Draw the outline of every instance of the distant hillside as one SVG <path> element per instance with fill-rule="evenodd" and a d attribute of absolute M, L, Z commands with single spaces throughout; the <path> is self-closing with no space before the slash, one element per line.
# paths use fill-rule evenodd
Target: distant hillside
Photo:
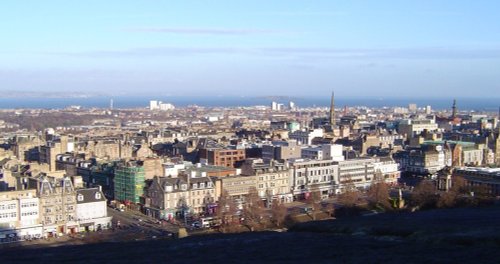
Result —
<path fill-rule="evenodd" d="M 413 213 L 390 214 L 341 219 L 300 224 L 285 233 L 271 232 L 195 236 L 177 240 L 158 240 L 122 243 L 108 243 L 48 248 L 27 248 L 6 249 L 2 251 L 1 263 L 51 263 L 55 262 L 82 263 L 129 263 L 133 262 L 164 263 L 259 263 L 267 262 L 278 263 L 449 263 L 497 263 L 500 256 L 500 206 L 484 208 L 437 210 Z"/>

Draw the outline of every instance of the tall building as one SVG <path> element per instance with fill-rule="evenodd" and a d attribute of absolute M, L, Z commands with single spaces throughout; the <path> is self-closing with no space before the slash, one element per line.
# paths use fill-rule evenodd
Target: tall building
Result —
<path fill-rule="evenodd" d="M 59 234 L 74 233 L 78 231 L 78 224 L 76 216 L 76 193 L 72 182 L 70 178 L 66 177 L 59 179 L 47 176 L 42 176 L 36 180 L 38 180 L 38 191 L 40 199 L 40 211 L 43 228 L 44 236 L 55 236 Z"/>
<path fill-rule="evenodd" d="M 457 113 L 456 100 L 456 99 L 453 100 L 452 113 L 452 118 L 455 118 Z"/>
<path fill-rule="evenodd" d="M 417 104 L 413 103 L 410 103 L 408 107 L 409 111 L 413 113 L 415 113 L 417 110 Z"/>
<path fill-rule="evenodd" d="M 159 105 L 158 101 L 154 100 L 151 100 L 150 103 L 149 109 L 152 110 L 154 110 L 159 109 Z"/>
<path fill-rule="evenodd" d="M 121 201 L 127 201 L 133 203 L 140 203 L 140 198 L 143 194 L 143 192 L 145 181 L 145 176 L 144 167 L 140 166 L 134 162 L 128 162 L 128 163 L 120 165 L 115 169 L 115 175 L 114 179 L 115 183 L 114 187 L 115 189 L 115 199 Z"/>
<path fill-rule="evenodd" d="M 330 124 L 332 127 L 335 126 L 335 117 L 334 100 L 334 92 L 332 92 L 331 98 L 330 113 L 329 118 Z"/>
<path fill-rule="evenodd" d="M 428 115 L 430 115 L 432 111 L 430 104 L 429 106 L 428 104 L 425 108 L 425 113 Z"/>
<path fill-rule="evenodd" d="M 278 109 L 278 103 L 274 101 L 271 103 L 271 110 L 273 111 L 277 111 Z"/>

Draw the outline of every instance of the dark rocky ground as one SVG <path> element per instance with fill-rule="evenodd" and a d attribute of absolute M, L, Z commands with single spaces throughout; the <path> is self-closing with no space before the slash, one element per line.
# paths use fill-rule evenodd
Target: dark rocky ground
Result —
<path fill-rule="evenodd" d="M 299 224 L 285 233 L 271 232 L 231 234 L 219 234 L 196 236 L 175 240 L 155 240 L 135 242 L 109 243 L 100 243 L 84 245 L 49 247 L 32 246 L 2 249 L 0 255 L 0 263 L 113 263 L 263 263 L 271 262 L 276 263 L 449 263 L 500 263 L 500 206 L 491 207 L 424 211 L 415 213 L 398 213 L 356 217 Z"/>

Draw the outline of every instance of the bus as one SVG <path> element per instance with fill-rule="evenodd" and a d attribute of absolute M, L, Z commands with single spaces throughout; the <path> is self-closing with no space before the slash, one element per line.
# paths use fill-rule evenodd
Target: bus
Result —
<path fill-rule="evenodd" d="M 205 217 L 200 219 L 201 226 L 204 228 L 210 228 L 220 226 L 221 222 L 221 219 L 217 217 Z"/>

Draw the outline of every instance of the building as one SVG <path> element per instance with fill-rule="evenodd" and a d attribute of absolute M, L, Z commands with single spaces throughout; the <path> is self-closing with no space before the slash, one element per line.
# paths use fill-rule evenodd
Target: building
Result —
<path fill-rule="evenodd" d="M 40 199 L 40 212 L 44 235 L 48 237 L 78 232 L 78 225 L 76 213 L 76 193 L 71 180 L 69 177 L 59 178 L 54 178 L 46 175 L 42 175 L 37 178 L 38 195 Z"/>
<path fill-rule="evenodd" d="M 351 159 L 338 162 L 338 177 L 339 191 L 342 192 L 346 189 L 346 185 L 353 184 L 356 188 L 363 189 L 367 189 L 372 183 L 374 179 L 375 173 L 375 169 L 374 160 L 371 158 L 358 158 L 354 159 Z"/>
<path fill-rule="evenodd" d="M 79 225 L 79 231 L 98 231 L 103 229 L 107 229 L 111 227 L 111 221 L 112 217 L 108 217 L 107 212 L 107 206 L 106 199 L 103 193 L 100 188 L 88 188 L 84 189 L 76 189 L 76 212 L 77 218 Z"/>
<path fill-rule="evenodd" d="M 438 171 L 442 169 L 446 166 L 451 166 L 451 153 L 439 145 L 424 145 L 420 147 L 410 148 L 405 150 L 399 151 L 394 154 L 394 159 L 399 165 L 399 167 L 402 172 L 406 172 L 414 174 L 425 175 L 434 174 Z"/>
<path fill-rule="evenodd" d="M 192 213 L 197 214 L 209 214 L 213 213 L 216 206 L 217 197 L 215 193 L 215 186 L 211 178 L 206 175 L 206 173 L 195 173 L 197 172 L 192 170 L 190 174 L 186 175 L 189 189 L 188 194 L 187 201 L 187 205 Z"/>
<path fill-rule="evenodd" d="M 264 163 L 263 159 L 247 159 L 242 167 L 242 175 L 256 175 L 256 188 L 259 196 L 267 205 L 271 205 L 272 201 L 277 200 L 282 203 L 291 202 L 293 201 L 293 196 L 290 189 L 289 178 L 289 172 L 288 163 L 273 160 L 268 163 Z"/>
<path fill-rule="evenodd" d="M 408 138 L 412 138 L 419 135 L 425 130 L 429 132 L 436 131 L 438 130 L 438 124 L 436 124 L 434 119 L 426 119 L 418 120 L 406 119 L 400 121 L 398 126 L 398 130 L 399 134 L 404 135 Z"/>
<path fill-rule="evenodd" d="M 144 168 L 136 163 L 138 162 L 128 162 L 123 164 L 118 165 L 115 169 L 114 186 L 114 196 L 116 200 L 127 202 L 136 203 L 140 203 L 140 198 L 143 194 L 143 191 L 145 179 L 145 175 Z"/>
<path fill-rule="evenodd" d="M 188 209 L 188 183 L 181 178 L 161 177 L 156 176 L 152 179 L 147 186 L 144 194 L 145 200 L 143 209 L 145 214 L 158 219 L 169 220 L 174 219 L 175 217 L 183 215 Z"/>
<path fill-rule="evenodd" d="M 1 243 L 24 240 L 35 238 L 41 238 L 43 235 L 43 228 L 40 219 L 40 202 L 35 189 L 31 190 L 13 191 L 4 192 L 0 192 L 0 241 Z"/>
<path fill-rule="evenodd" d="M 338 162 L 330 160 L 318 160 L 297 159 L 289 161 L 290 175 L 290 189 L 295 199 L 307 199 L 312 191 L 320 191 L 323 198 L 325 198 L 338 192 Z"/>
<path fill-rule="evenodd" d="M 200 162 L 206 164 L 210 165 L 230 167 L 235 168 L 239 162 L 244 160 L 246 156 L 245 149 L 200 149 Z"/>
<path fill-rule="evenodd" d="M 255 175 L 234 175 L 236 176 L 216 177 L 214 178 L 215 184 L 215 191 L 216 197 L 221 197 L 226 191 L 228 196 L 234 199 L 240 207 L 245 202 L 245 198 L 249 193 L 251 189 L 257 185 L 257 179 Z"/>
<path fill-rule="evenodd" d="M 293 140 L 296 140 L 299 144 L 306 145 L 310 145 L 312 144 L 312 140 L 317 137 L 323 137 L 324 133 L 323 129 L 321 128 L 317 128 L 315 129 L 303 131 L 298 130 L 291 133 L 289 133 L 289 138 Z"/>
<path fill-rule="evenodd" d="M 328 160 L 341 161 L 345 159 L 342 153 L 343 149 L 343 146 L 339 144 L 323 144 L 325 145 L 315 146 L 303 147 L 301 150 L 301 158 L 307 159 L 324 160 Z"/>
<path fill-rule="evenodd" d="M 469 186 L 485 186 L 489 189 L 492 194 L 497 196 L 500 195 L 500 168 L 490 168 L 468 167 L 461 167 L 453 170 L 452 177 L 463 177 L 466 181 Z"/>
<path fill-rule="evenodd" d="M 395 162 L 393 158 L 389 157 L 383 157 L 379 158 L 374 158 L 374 164 L 375 180 L 380 180 L 376 178 L 379 176 L 383 179 L 385 183 L 392 185 L 393 185 L 397 184 L 401 174 L 398 167 L 398 163 Z"/>
<path fill-rule="evenodd" d="M 286 160 L 296 158 L 301 158 L 301 147 L 297 143 L 297 142 L 293 140 L 287 141 L 272 141 L 270 145 L 268 144 L 262 146 L 262 158 L 267 162 L 271 160 Z"/>

